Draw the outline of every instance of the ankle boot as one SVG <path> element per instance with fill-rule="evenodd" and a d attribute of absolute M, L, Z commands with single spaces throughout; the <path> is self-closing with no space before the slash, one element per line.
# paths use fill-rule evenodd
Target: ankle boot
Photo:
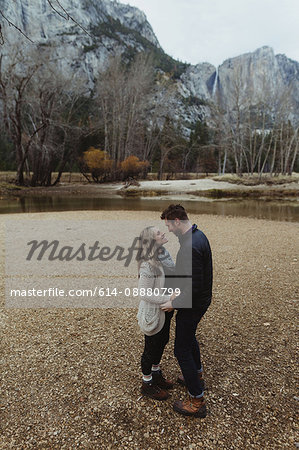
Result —
<path fill-rule="evenodd" d="M 190 396 L 189 397 L 186 401 L 176 401 L 173 406 L 173 409 L 177 412 L 183 415 L 190 416 L 198 417 L 201 418 L 205 418 L 207 414 L 207 411 L 204 397 L 199 398 L 195 398 Z"/>
<path fill-rule="evenodd" d="M 170 397 L 169 396 L 168 392 L 164 390 L 163 390 L 157 385 L 152 382 L 148 383 L 149 382 L 142 382 L 141 391 L 142 395 L 158 400 L 165 400 Z"/>
<path fill-rule="evenodd" d="M 164 377 L 162 371 L 160 370 L 158 371 L 152 371 L 152 375 L 153 383 L 160 387 L 162 389 L 167 389 L 165 390 L 171 389 L 174 387 L 174 383 Z"/>

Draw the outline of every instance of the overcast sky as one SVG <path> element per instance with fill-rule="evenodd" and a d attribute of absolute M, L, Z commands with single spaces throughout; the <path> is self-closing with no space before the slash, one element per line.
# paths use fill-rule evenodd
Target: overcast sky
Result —
<path fill-rule="evenodd" d="M 273 47 L 275 54 L 283 53 L 290 58 L 299 61 L 299 0 L 121 0 L 121 2 L 135 6 L 144 11 L 161 45 L 165 52 L 177 59 L 194 64 L 206 61 L 219 66 L 225 59 L 249 52 L 265 45 Z"/>

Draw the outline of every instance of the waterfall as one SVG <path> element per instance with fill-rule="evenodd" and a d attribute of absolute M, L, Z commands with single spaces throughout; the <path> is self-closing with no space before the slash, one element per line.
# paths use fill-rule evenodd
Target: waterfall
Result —
<path fill-rule="evenodd" d="M 217 89 L 218 79 L 218 67 L 216 67 L 215 77 L 212 90 L 212 97 L 214 97 Z"/>

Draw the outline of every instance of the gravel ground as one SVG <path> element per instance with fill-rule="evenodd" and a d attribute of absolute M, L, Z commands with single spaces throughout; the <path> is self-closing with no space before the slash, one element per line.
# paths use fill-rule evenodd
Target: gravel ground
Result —
<path fill-rule="evenodd" d="M 295 360 L 296 356 L 295 319 L 296 284 L 298 280 L 298 226 L 294 223 L 202 215 L 190 217 L 209 236 L 214 258 L 214 294 L 213 303 L 199 326 L 198 337 L 201 344 L 207 389 L 206 396 L 209 411 L 206 419 L 185 418 L 172 411 L 172 400 L 185 397 L 185 389 L 176 384 L 170 399 L 164 403 L 140 397 L 140 356 L 144 340 L 136 324 L 136 309 L 18 310 L 1 309 L 0 317 L 1 329 L 1 427 L 0 448 L 99 449 L 106 448 L 149 449 L 168 448 L 191 449 L 282 449 L 295 447 L 295 409 L 299 399 L 295 389 Z M 168 377 L 175 379 L 179 369 L 173 354 L 173 322 L 170 341 L 163 359 L 163 370 Z M 103 212 L 81 212 L 29 214 L 35 218 L 88 218 L 102 220 Z M 110 212 L 105 212 L 105 219 L 158 218 L 155 212 Z M 4 276 L 3 223 L 6 216 L 1 216 L 1 269 Z M 1 298 L 4 306 L 4 277 L 1 276 Z M 9 216 L 17 220 L 18 215 Z"/>

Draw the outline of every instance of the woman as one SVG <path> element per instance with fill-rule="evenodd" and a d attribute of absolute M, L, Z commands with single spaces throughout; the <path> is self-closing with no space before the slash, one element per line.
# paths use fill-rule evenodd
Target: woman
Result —
<path fill-rule="evenodd" d="M 169 275 L 174 272 L 174 264 L 168 252 L 162 245 L 168 241 L 164 234 L 157 227 L 147 227 L 140 234 L 138 258 L 138 272 L 139 276 L 138 289 L 140 300 L 139 310 L 137 315 L 138 323 L 145 336 L 145 341 L 144 350 L 141 359 L 142 375 L 143 373 L 141 391 L 143 395 L 159 400 L 163 400 L 169 397 L 167 390 L 173 388 L 173 383 L 165 379 L 160 368 L 160 361 L 165 347 L 169 339 L 169 333 L 171 318 L 174 312 L 165 312 L 160 309 L 160 305 L 170 299 L 173 290 L 165 284 L 165 275 Z"/>

